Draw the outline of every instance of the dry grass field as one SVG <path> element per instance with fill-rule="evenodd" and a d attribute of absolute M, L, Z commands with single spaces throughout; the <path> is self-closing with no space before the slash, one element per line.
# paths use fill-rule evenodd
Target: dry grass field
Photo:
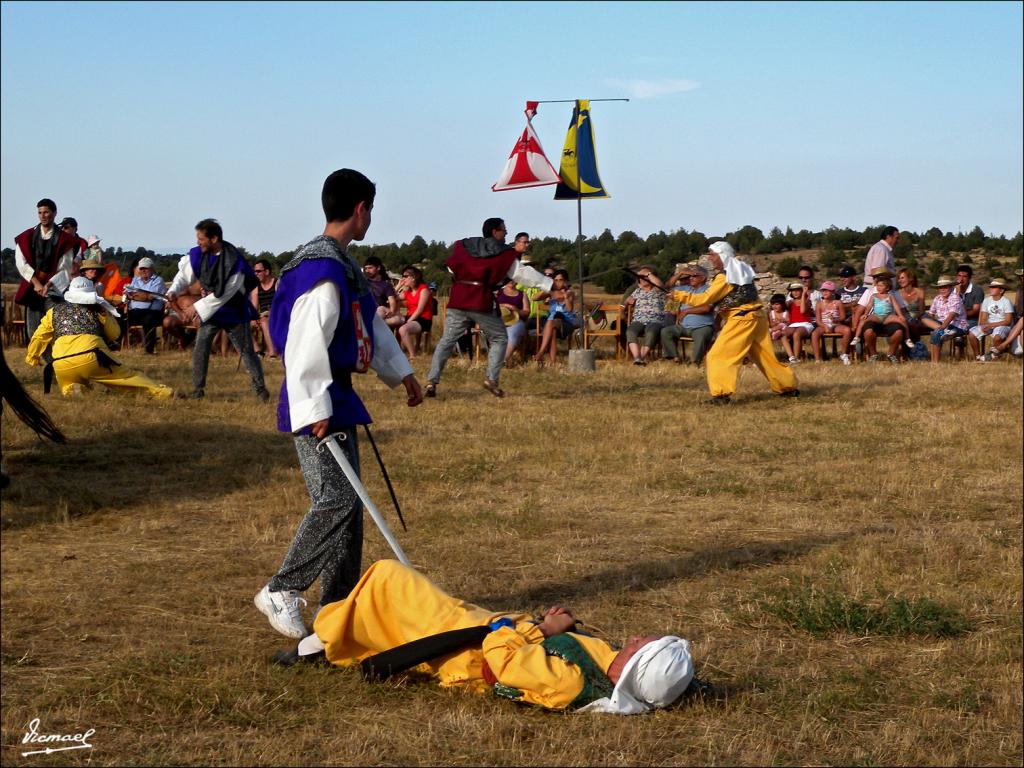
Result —
<path fill-rule="evenodd" d="M 713 695 L 646 716 L 623 718 L 546 713 L 490 697 L 443 690 L 416 678 L 369 686 L 353 671 L 317 668 L 281 669 L 267 663 L 272 651 L 289 646 L 252 606 L 252 597 L 278 566 L 308 502 L 290 441 L 274 432 L 274 407 L 258 403 L 233 358 L 213 362 L 204 402 L 154 402 L 97 391 L 73 400 L 50 396 L 44 403 L 71 440 L 65 447 L 41 443 L 8 413 L 2 421 L 3 456 L 13 484 L 2 495 L 2 756 L 4 765 L 686 765 L 693 764 L 1020 765 L 1022 761 L 1022 370 L 1020 362 L 799 366 L 800 399 L 776 399 L 756 370 L 745 368 L 732 406 L 708 409 L 702 371 L 660 363 L 643 368 L 601 359 L 593 375 L 520 366 L 504 373 L 504 401 L 482 390 L 483 369 L 452 361 L 435 399 L 414 410 L 370 376 L 357 382 L 376 420 L 375 433 L 411 528 L 400 531 L 370 450 L 363 451 L 363 475 L 414 564 L 450 592 L 489 607 L 537 610 L 559 602 L 618 643 L 634 632 L 679 634 L 693 641 L 698 676 L 714 684 Z M 23 757 L 22 735 L 37 716 L 43 733 L 95 732 L 89 749 Z M 125 359 L 174 387 L 188 386 L 188 355 L 167 351 L 152 359 L 132 351 Z M 390 553 L 368 519 L 364 566 Z M 12 367 L 39 392 L 40 372 L 23 366 L 20 350 L 7 350 Z M 282 371 L 268 364 L 268 382 L 276 393 Z M 422 381 L 428 360 L 414 362 Z"/>

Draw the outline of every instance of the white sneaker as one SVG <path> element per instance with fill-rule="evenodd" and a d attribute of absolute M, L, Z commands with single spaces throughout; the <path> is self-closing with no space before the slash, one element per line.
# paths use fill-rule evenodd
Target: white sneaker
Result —
<path fill-rule="evenodd" d="M 848 354 L 841 354 L 840 358 L 843 364 L 848 366 L 851 365 L 851 360 Z"/>
<path fill-rule="evenodd" d="M 796 357 L 792 356 L 788 358 L 788 362 L 791 364 L 798 364 L 800 360 Z"/>
<path fill-rule="evenodd" d="M 911 349 L 911 350 L 915 348 L 915 345 L 913 341 L 909 339 L 908 339 L 904 341 L 906 348 Z"/>
<path fill-rule="evenodd" d="M 254 604 L 269 620 L 272 627 L 281 634 L 294 639 L 302 639 L 309 634 L 303 621 L 299 604 L 306 605 L 306 600 L 300 596 L 300 592 L 293 590 L 271 592 L 266 584 L 254 598 Z"/>

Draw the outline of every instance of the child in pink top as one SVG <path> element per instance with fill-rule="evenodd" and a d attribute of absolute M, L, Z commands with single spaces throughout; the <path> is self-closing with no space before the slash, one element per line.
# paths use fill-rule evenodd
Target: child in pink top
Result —
<path fill-rule="evenodd" d="M 816 321 L 817 325 L 812 334 L 811 344 L 816 362 L 822 362 L 823 348 L 823 336 L 827 333 L 839 333 L 842 353 L 839 357 L 845 365 L 850 365 L 851 361 L 848 354 L 848 348 L 852 334 L 852 330 L 846 323 L 846 314 L 844 304 L 837 298 L 835 284 L 830 281 L 825 281 L 820 288 L 822 296 L 815 308 Z"/>
<path fill-rule="evenodd" d="M 790 317 L 786 307 L 786 297 L 782 294 L 773 294 L 770 299 L 770 309 L 768 317 L 771 339 L 780 341 L 788 357 L 793 357 L 792 347 L 786 334 L 786 330 L 790 321 Z"/>

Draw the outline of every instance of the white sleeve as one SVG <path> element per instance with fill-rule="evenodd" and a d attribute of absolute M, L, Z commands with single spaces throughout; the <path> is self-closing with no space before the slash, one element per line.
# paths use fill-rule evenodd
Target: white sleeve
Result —
<path fill-rule="evenodd" d="M 178 295 L 185 293 L 190 285 L 194 282 L 195 278 L 191 266 L 190 258 L 187 254 L 179 260 L 178 267 L 178 271 L 171 284 L 169 290 Z"/>
<path fill-rule="evenodd" d="M 295 431 L 330 417 L 333 411 L 328 388 L 332 380 L 328 350 L 340 317 L 340 296 L 337 286 L 329 280 L 323 280 L 298 298 L 292 307 L 287 340 L 284 353 L 287 392 L 291 427 Z"/>
<path fill-rule="evenodd" d="M 68 250 L 59 260 L 54 274 L 50 281 L 56 290 L 62 293 L 70 283 L 71 277 L 71 270 L 74 263 L 74 255 L 73 250 Z"/>
<path fill-rule="evenodd" d="M 515 282 L 526 287 L 539 288 L 546 292 L 550 291 L 553 284 L 552 279 L 547 277 L 531 267 L 523 264 L 517 259 L 509 269 L 508 276 Z"/>
<path fill-rule="evenodd" d="M 221 297 L 217 297 L 211 293 L 196 301 L 193 306 L 203 322 L 205 322 L 224 305 L 239 291 L 243 289 L 245 276 L 244 272 L 240 271 L 232 275 L 228 281 Z"/>
<path fill-rule="evenodd" d="M 873 287 L 869 287 L 862 295 L 857 304 L 865 308 L 872 304 L 872 299 L 875 293 Z"/>
<path fill-rule="evenodd" d="M 389 387 L 394 388 L 400 384 L 404 378 L 414 372 L 412 367 L 390 329 L 380 316 L 375 314 L 373 324 L 373 334 L 374 346 L 371 367 L 382 381 Z"/>
<path fill-rule="evenodd" d="M 33 267 L 28 264 L 18 244 L 16 242 L 15 255 L 15 262 L 18 272 L 25 281 L 30 283 L 35 273 Z"/>

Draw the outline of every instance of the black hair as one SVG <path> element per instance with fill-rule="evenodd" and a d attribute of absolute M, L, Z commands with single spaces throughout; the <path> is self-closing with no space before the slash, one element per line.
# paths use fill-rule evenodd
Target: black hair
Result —
<path fill-rule="evenodd" d="M 515 235 L 515 236 L 514 240 L 518 241 L 517 240 L 522 237 L 526 237 L 527 239 L 531 238 L 527 232 L 520 232 Z"/>
<path fill-rule="evenodd" d="M 482 228 L 483 237 L 488 238 L 493 236 L 493 231 L 500 228 L 505 224 L 502 218 L 489 218 L 484 221 Z"/>
<path fill-rule="evenodd" d="M 51 199 L 47 198 L 43 198 L 37 202 L 37 208 L 42 207 L 47 207 L 56 214 L 57 206 L 55 202 Z"/>
<path fill-rule="evenodd" d="M 358 203 L 363 202 L 368 209 L 372 209 L 376 190 L 375 184 L 360 172 L 350 169 L 339 169 L 329 175 L 323 185 L 321 197 L 323 211 L 328 222 L 343 222 L 351 217 Z"/>
<path fill-rule="evenodd" d="M 373 266 L 382 272 L 384 269 L 384 265 L 380 258 L 376 256 L 371 255 L 366 258 L 364 262 L 363 266 Z"/>
<path fill-rule="evenodd" d="M 264 267 L 269 273 L 273 273 L 273 266 L 271 261 L 266 258 L 259 258 L 255 263 L 255 265 L 260 265 Z"/>
<path fill-rule="evenodd" d="M 887 238 L 894 234 L 899 234 L 899 229 L 894 226 L 886 226 L 882 231 L 882 239 Z"/>
<path fill-rule="evenodd" d="M 562 276 L 567 282 L 571 282 L 570 276 L 567 270 L 563 269 L 556 269 L 554 272 L 554 277 Z"/>
<path fill-rule="evenodd" d="M 203 232 L 204 235 L 209 238 L 217 237 L 218 239 L 223 240 L 223 232 L 221 226 L 215 219 L 209 218 L 202 220 L 195 225 L 195 230 Z"/>
<path fill-rule="evenodd" d="M 770 306 L 774 304 L 780 304 L 785 305 L 786 301 L 786 295 L 779 293 L 775 293 L 770 297 L 769 304 Z"/>
<path fill-rule="evenodd" d="M 961 264 L 956 267 L 956 272 L 966 272 L 969 277 L 973 277 L 973 269 L 971 265 L 967 264 Z"/>
<path fill-rule="evenodd" d="M 815 271 L 813 267 L 807 264 L 799 266 L 798 272 L 805 270 L 810 271 L 813 278 Z"/>

